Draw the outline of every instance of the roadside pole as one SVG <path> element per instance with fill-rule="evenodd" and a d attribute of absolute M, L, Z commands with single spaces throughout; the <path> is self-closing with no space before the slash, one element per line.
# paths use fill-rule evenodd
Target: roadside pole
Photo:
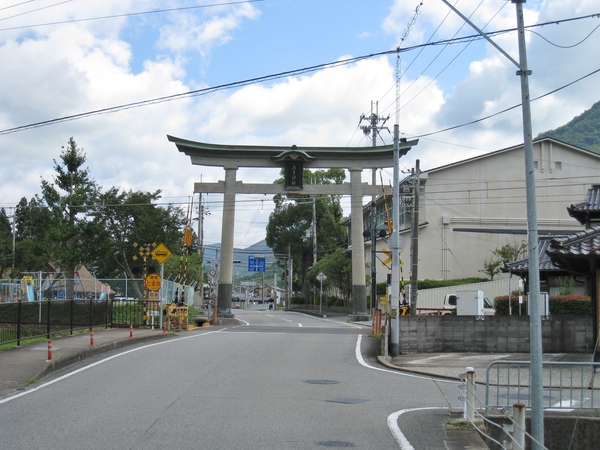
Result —
<path fill-rule="evenodd" d="M 327 277 L 321 272 L 320 272 L 317 277 L 317 280 L 320 281 L 320 307 L 319 314 L 322 314 L 322 306 L 323 286 L 323 281 L 327 279 Z"/>
<path fill-rule="evenodd" d="M 160 273 L 161 283 L 159 291 L 159 325 L 159 330 L 163 330 L 163 317 L 162 310 L 163 312 L 164 292 L 164 263 L 165 262 L 161 263 Z"/>
<path fill-rule="evenodd" d="M 391 250 L 392 254 L 391 286 L 390 301 L 390 341 L 389 350 L 392 357 L 399 355 L 399 323 L 398 319 L 400 280 L 399 271 L 400 267 L 399 262 L 399 208 L 400 204 L 399 199 L 399 124 L 395 123 L 394 128 L 393 189 L 393 204 L 392 208 L 393 212 L 392 225 L 393 225 Z"/>
<path fill-rule="evenodd" d="M 524 146 L 527 217 L 529 274 L 529 292 L 528 303 L 530 307 L 530 377 L 531 399 L 531 449 L 540 450 L 544 448 L 544 405 L 542 379 L 543 371 L 540 290 L 537 209 L 535 191 L 535 175 L 529 86 L 528 78 L 531 74 L 527 63 L 526 44 L 524 32 L 523 4 L 527 0 L 510 0 L 516 6 L 519 52 L 519 62 L 516 61 L 481 30 L 446 0 L 441 0 L 518 68 L 516 74 L 520 77 L 521 85 L 521 98 Z"/>

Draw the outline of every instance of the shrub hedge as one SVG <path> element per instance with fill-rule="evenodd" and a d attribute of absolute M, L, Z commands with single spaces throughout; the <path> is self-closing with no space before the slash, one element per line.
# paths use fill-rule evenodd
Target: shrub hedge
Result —
<path fill-rule="evenodd" d="M 305 304 L 305 301 L 303 297 L 294 296 L 290 298 L 290 304 L 295 305 Z"/>
<path fill-rule="evenodd" d="M 592 315 L 592 303 L 590 297 L 586 295 L 576 294 L 564 295 L 550 296 L 549 303 L 551 315 Z M 509 315 L 509 303 L 508 296 L 501 296 L 494 299 L 494 304 L 496 311 L 496 315 Z M 513 314 L 519 311 L 519 304 L 518 295 L 511 295 L 511 301 Z M 521 306 L 521 310 L 522 314 L 527 314 L 527 296 L 523 296 L 523 302 Z"/>

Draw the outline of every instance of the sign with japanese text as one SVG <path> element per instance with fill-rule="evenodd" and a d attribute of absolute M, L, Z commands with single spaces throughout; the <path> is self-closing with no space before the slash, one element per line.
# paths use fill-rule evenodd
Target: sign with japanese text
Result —
<path fill-rule="evenodd" d="M 161 284 L 161 278 L 159 274 L 153 273 L 152 274 L 148 274 L 145 279 L 144 282 L 145 287 L 150 291 L 156 291 L 160 290 Z"/>
<path fill-rule="evenodd" d="M 266 261 L 264 257 L 260 257 L 250 256 L 248 258 L 248 271 L 251 272 L 265 272 L 266 270 Z"/>

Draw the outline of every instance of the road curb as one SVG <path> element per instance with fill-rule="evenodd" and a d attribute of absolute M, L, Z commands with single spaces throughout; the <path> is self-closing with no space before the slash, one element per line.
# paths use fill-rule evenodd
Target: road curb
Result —
<path fill-rule="evenodd" d="M 426 371 L 418 370 L 418 368 L 410 368 L 398 366 L 393 364 L 389 361 L 389 357 L 383 356 L 377 356 L 378 361 L 383 365 L 391 369 L 400 370 L 398 371 L 408 372 L 425 376 L 433 378 L 441 378 L 456 381 L 462 381 L 460 377 L 456 376 L 447 375 L 427 372 Z"/>
<path fill-rule="evenodd" d="M 169 333 L 164 333 L 158 332 L 154 334 L 145 335 L 141 337 L 123 338 L 91 347 L 79 350 L 72 354 L 47 362 L 43 368 L 35 374 L 33 378 L 38 381 L 52 373 L 73 364 L 103 353 L 116 349 L 137 344 L 160 339 L 175 338 L 177 334 Z M 53 342 L 61 342 L 59 339 Z"/>

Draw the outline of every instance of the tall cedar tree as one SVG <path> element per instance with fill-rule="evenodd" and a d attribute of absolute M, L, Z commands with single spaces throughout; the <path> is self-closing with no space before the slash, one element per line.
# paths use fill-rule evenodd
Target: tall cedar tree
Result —
<path fill-rule="evenodd" d="M 52 183 L 42 179 L 41 184 L 41 197 L 36 196 L 36 200 L 41 208 L 45 208 L 49 214 L 48 221 L 45 225 L 46 229 L 46 238 L 44 252 L 50 262 L 57 265 L 64 274 L 67 280 L 66 287 L 66 299 L 73 298 L 75 273 L 76 269 L 84 260 L 89 251 L 88 247 L 91 243 L 93 236 L 89 218 L 98 197 L 98 188 L 95 182 L 90 178 L 89 169 L 83 167 L 86 157 L 82 149 L 78 148 L 74 139 L 70 138 L 67 147 L 62 150 L 60 157 L 60 162 L 53 160 L 56 174 Z"/>

